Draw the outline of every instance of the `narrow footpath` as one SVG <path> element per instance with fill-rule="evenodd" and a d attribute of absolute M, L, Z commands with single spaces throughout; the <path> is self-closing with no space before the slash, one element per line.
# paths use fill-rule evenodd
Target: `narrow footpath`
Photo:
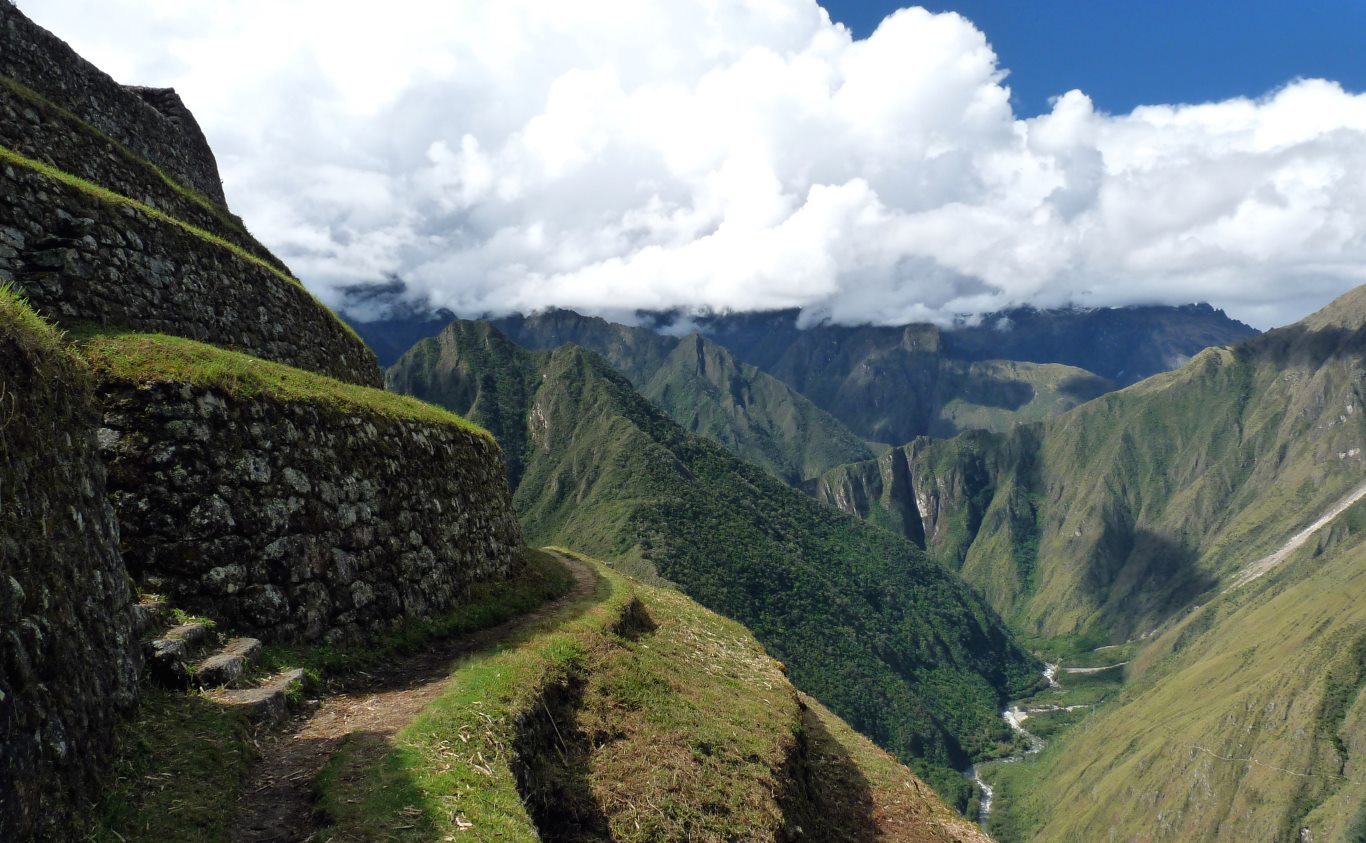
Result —
<path fill-rule="evenodd" d="M 497 645 L 590 596 L 597 584 L 596 574 L 583 562 L 555 554 L 571 571 L 575 581 L 569 593 L 529 613 L 492 628 L 450 640 L 434 642 L 431 649 L 401 661 L 324 699 L 317 711 L 296 720 L 288 731 L 271 737 L 261 748 L 262 756 L 252 771 L 239 803 L 230 839 L 235 843 L 304 843 L 319 829 L 313 801 L 315 779 L 346 736 L 357 733 L 384 738 L 394 735 L 443 692 L 456 659 Z"/>

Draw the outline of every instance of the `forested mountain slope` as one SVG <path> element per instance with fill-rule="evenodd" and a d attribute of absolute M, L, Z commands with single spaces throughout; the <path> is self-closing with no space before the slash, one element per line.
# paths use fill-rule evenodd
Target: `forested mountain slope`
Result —
<path fill-rule="evenodd" d="M 1362 378 L 1366 289 L 1356 290 L 1305 321 L 1231 347 L 1208 349 L 1186 366 L 1093 401 L 1038 428 L 1019 430 L 1008 436 L 971 435 L 944 442 L 919 441 L 899 450 L 908 466 L 905 483 L 895 484 L 890 457 L 878 465 L 842 467 L 823 478 L 823 496 L 843 508 L 888 522 L 885 513 L 916 511 L 904 533 L 914 538 L 918 529 L 932 553 L 990 594 L 996 607 L 1026 631 L 1046 635 L 1086 633 L 1120 640 L 1148 630 L 1175 611 L 1216 590 L 1240 565 L 1270 551 L 1363 481 L 1366 439 Z"/>
<path fill-rule="evenodd" d="M 821 699 L 875 741 L 914 761 L 935 786 L 964 802 L 967 790 L 954 769 L 1007 737 L 996 713 L 1002 700 L 1034 684 L 1036 664 L 1012 642 L 994 612 L 909 542 L 829 510 L 700 437 L 690 435 L 634 391 L 629 382 L 599 357 L 575 346 L 535 354 L 521 349 L 485 323 L 458 322 L 412 349 L 388 374 L 391 387 L 458 410 L 488 427 L 504 444 L 517 479 L 514 499 L 530 541 L 567 543 L 615 562 L 623 569 L 672 581 L 705 605 L 745 623 L 776 657 L 788 663 L 794 683 Z"/>
<path fill-rule="evenodd" d="M 797 485 L 840 463 L 873 457 L 867 446 L 838 420 L 781 381 L 749 365 L 739 363 L 728 350 L 696 334 L 683 337 L 665 336 L 647 328 L 622 325 L 564 310 L 553 310 L 534 315 L 509 317 L 492 322 L 500 332 L 525 348 L 544 351 L 572 343 L 596 352 L 631 381 L 637 390 L 690 432 L 707 437 L 743 459 L 764 467 L 784 481 Z"/>

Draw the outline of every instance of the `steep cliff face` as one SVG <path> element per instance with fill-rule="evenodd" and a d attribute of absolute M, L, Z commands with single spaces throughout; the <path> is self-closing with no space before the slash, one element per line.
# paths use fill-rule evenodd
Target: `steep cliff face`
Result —
<path fill-rule="evenodd" d="M 814 486 L 820 501 L 909 538 L 925 549 L 929 555 L 973 584 L 1007 620 L 1016 618 L 1023 597 L 1033 591 L 1039 538 L 1036 455 L 1041 427 L 1034 425 L 1018 427 L 1008 435 L 976 430 L 948 440 L 920 438 L 874 461 L 843 466 L 824 474 Z"/>
<path fill-rule="evenodd" d="M 95 439 L 99 416 L 90 398 L 91 378 L 52 331 L 4 290 L 0 290 L 0 840 L 61 840 L 74 810 L 97 797 L 101 777 L 112 751 L 112 730 L 119 714 L 135 701 L 137 663 L 130 630 L 131 589 L 118 552 L 118 527 L 104 494 L 105 472 Z"/>

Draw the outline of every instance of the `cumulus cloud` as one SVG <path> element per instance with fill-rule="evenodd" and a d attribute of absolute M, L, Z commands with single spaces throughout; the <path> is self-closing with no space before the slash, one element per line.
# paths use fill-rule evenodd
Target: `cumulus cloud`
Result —
<path fill-rule="evenodd" d="M 892 14 L 867 39 L 855 40 L 811 0 L 638 0 L 632 3 L 501 0 L 497 3 L 313 3 L 302 0 L 235 0 L 192 8 L 173 0 L 46 0 L 28 12 L 123 81 L 178 87 L 219 154 L 229 199 L 250 225 L 325 300 L 397 273 L 413 295 L 465 315 L 560 306 L 589 310 L 803 307 L 807 318 L 859 322 L 944 321 L 1026 303 L 1042 306 L 1210 301 L 1263 328 L 1296 318 L 1366 279 L 1366 99 L 1326 80 L 1297 80 L 1259 99 L 1144 107 L 1123 115 L 1099 114 L 1082 91 L 1062 92 L 1048 113 L 1026 118 L 1012 112 L 1006 75 L 983 33 L 959 16 L 909 8 Z"/>

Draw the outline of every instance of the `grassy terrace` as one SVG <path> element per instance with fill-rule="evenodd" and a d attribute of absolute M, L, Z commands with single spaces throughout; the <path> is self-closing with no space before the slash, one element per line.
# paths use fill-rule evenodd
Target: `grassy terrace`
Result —
<path fill-rule="evenodd" d="M 132 208 L 157 221 L 174 226 L 210 244 L 229 251 L 243 260 L 263 268 L 282 280 L 303 287 L 296 278 L 248 251 L 242 247 L 208 231 L 190 224 L 145 203 L 93 183 L 41 161 L 23 155 L 0 144 L 0 162 L 28 169 L 80 191 L 102 202 Z"/>
<path fill-rule="evenodd" d="M 407 396 L 339 381 L 329 377 L 183 338 L 135 333 L 92 334 L 80 340 L 80 350 L 93 369 L 103 377 L 134 383 L 163 382 L 186 382 L 219 389 L 232 396 L 247 399 L 265 397 L 288 403 L 318 404 L 342 412 L 380 415 L 392 419 L 454 426 L 493 440 L 489 432 L 456 414 Z"/>
<path fill-rule="evenodd" d="M 0 73 L 0 86 L 26 102 L 47 118 L 66 123 L 106 143 L 129 165 L 143 170 L 176 194 L 213 215 L 217 221 L 227 228 L 249 240 L 254 240 L 238 219 L 217 203 L 171 176 L 159 167 L 136 154 L 126 146 L 76 115 L 50 101 L 34 90 Z"/>
<path fill-rule="evenodd" d="M 11 337 L 27 352 L 69 358 L 69 353 L 62 334 L 29 306 L 26 300 L 16 292 L 11 282 L 0 280 L 0 335 Z"/>
<path fill-rule="evenodd" d="M 32 159 L 0 144 L 0 162 L 27 169 L 79 191 L 99 201 L 112 205 L 129 207 L 161 223 L 174 226 L 212 246 L 225 250 L 242 260 L 263 269 L 286 283 L 294 285 L 312 298 L 317 306 L 332 317 L 339 326 L 359 343 L 363 343 L 353 329 L 313 296 L 300 281 L 287 272 L 257 256 L 235 243 L 184 221 L 140 201 L 93 183 L 41 161 Z"/>

